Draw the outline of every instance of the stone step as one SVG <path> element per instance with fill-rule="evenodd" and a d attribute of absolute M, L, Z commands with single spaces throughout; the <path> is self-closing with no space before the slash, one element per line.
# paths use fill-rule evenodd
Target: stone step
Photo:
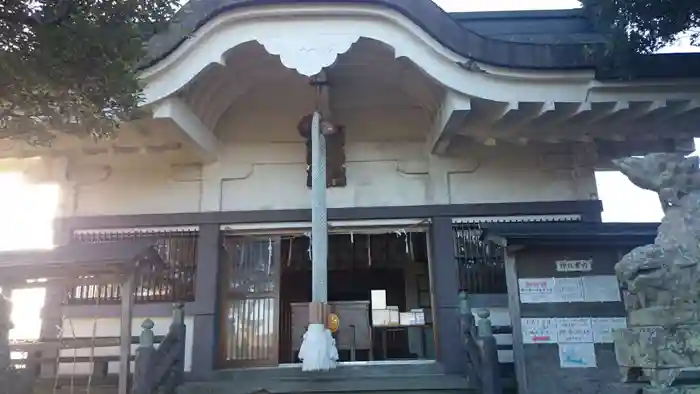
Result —
<path fill-rule="evenodd" d="M 54 389 L 54 386 L 44 385 L 38 385 L 34 387 L 32 394 L 118 394 L 118 389 L 116 385 L 110 386 L 92 386 L 88 388 L 86 385 L 81 385 L 77 384 L 72 387 L 70 385 L 66 386 L 62 386 Z"/>
<path fill-rule="evenodd" d="M 331 371 L 311 373 L 301 371 L 300 365 L 283 365 L 279 367 L 263 368 L 249 368 L 218 371 L 212 380 L 219 380 L 232 381 L 245 380 L 297 378 L 310 379 L 349 379 L 371 377 L 415 376 L 430 375 L 444 375 L 444 368 L 436 362 L 414 362 L 394 362 L 386 363 L 382 362 L 364 363 L 343 363 Z"/>
<path fill-rule="evenodd" d="M 323 378 L 303 377 L 288 377 L 265 379 L 240 379 L 233 381 L 220 380 L 205 382 L 190 382 L 178 388 L 178 394 L 253 394 L 257 393 L 284 394 L 319 393 L 353 393 L 376 394 L 384 393 L 423 394 L 433 393 L 450 394 L 476 393 L 475 389 L 471 390 L 468 382 L 464 377 L 440 374 L 441 375 L 426 375 L 404 376 L 398 375 L 393 377 L 383 376 L 364 377 L 356 379 L 336 378 L 327 376 Z"/>

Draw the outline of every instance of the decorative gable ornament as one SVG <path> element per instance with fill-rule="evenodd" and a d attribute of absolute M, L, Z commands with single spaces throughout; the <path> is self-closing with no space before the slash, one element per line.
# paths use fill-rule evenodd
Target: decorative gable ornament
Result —
<path fill-rule="evenodd" d="M 322 35 L 315 33 L 303 35 L 292 34 L 275 37 L 259 38 L 258 41 L 269 54 L 279 56 L 280 60 L 285 67 L 296 71 L 300 74 L 309 77 L 319 74 L 324 68 L 332 65 L 340 54 L 347 52 L 355 42 L 359 40 L 360 36 L 355 34 L 330 34 Z"/>

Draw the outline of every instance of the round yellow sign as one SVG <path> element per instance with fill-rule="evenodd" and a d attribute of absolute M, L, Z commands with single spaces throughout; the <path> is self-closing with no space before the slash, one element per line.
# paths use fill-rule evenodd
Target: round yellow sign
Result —
<path fill-rule="evenodd" d="M 328 329 L 332 332 L 334 333 L 338 330 L 340 321 L 339 322 L 339 317 L 335 314 L 331 313 L 328 317 Z"/>

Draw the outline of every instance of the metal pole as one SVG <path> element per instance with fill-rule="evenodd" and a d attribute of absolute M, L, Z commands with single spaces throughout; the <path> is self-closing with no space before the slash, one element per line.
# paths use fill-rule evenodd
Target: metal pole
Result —
<path fill-rule="evenodd" d="M 312 167 L 312 231 L 311 235 L 312 239 L 312 302 L 327 303 L 327 271 L 328 237 L 326 193 L 326 148 L 325 137 L 321 131 L 321 115 L 317 110 L 313 116 L 311 131 Z"/>

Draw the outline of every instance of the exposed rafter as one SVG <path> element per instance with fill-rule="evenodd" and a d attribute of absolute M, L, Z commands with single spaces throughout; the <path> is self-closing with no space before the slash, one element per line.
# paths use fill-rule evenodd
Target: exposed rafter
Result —
<path fill-rule="evenodd" d="M 630 103 L 625 101 L 618 101 L 620 102 L 609 103 L 605 103 L 601 104 L 601 108 L 592 114 L 585 122 L 587 124 L 592 124 L 598 122 L 617 116 L 621 111 L 627 111 L 630 107 Z"/>
<path fill-rule="evenodd" d="M 530 103 L 519 103 L 518 108 L 517 115 L 514 115 L 512 120 L 501 122 L 503 125 L 503 129 L 496 135 L 501 138 L 509 138 L 519 133 L 523 127 L 545 116 L 553 113 L 556 109 L 555 103 L 550 101 L 544 101 L 546 102 Z"/>
<path fill-rule="evenodd" d="M 203 124 L 197 115 L 193 112 L 188 104 L 181 99 L 176 97 L 169 97 L 157 105 L 153 112 L 154 119 L 170 120 L 180 131 L 185 139 L 194 145 L 195 149 L 200 153 L 202 160 L 207 162 L 216 161 L 218 157 L 218 151 L 219 141 L 211 130 Z"/>

